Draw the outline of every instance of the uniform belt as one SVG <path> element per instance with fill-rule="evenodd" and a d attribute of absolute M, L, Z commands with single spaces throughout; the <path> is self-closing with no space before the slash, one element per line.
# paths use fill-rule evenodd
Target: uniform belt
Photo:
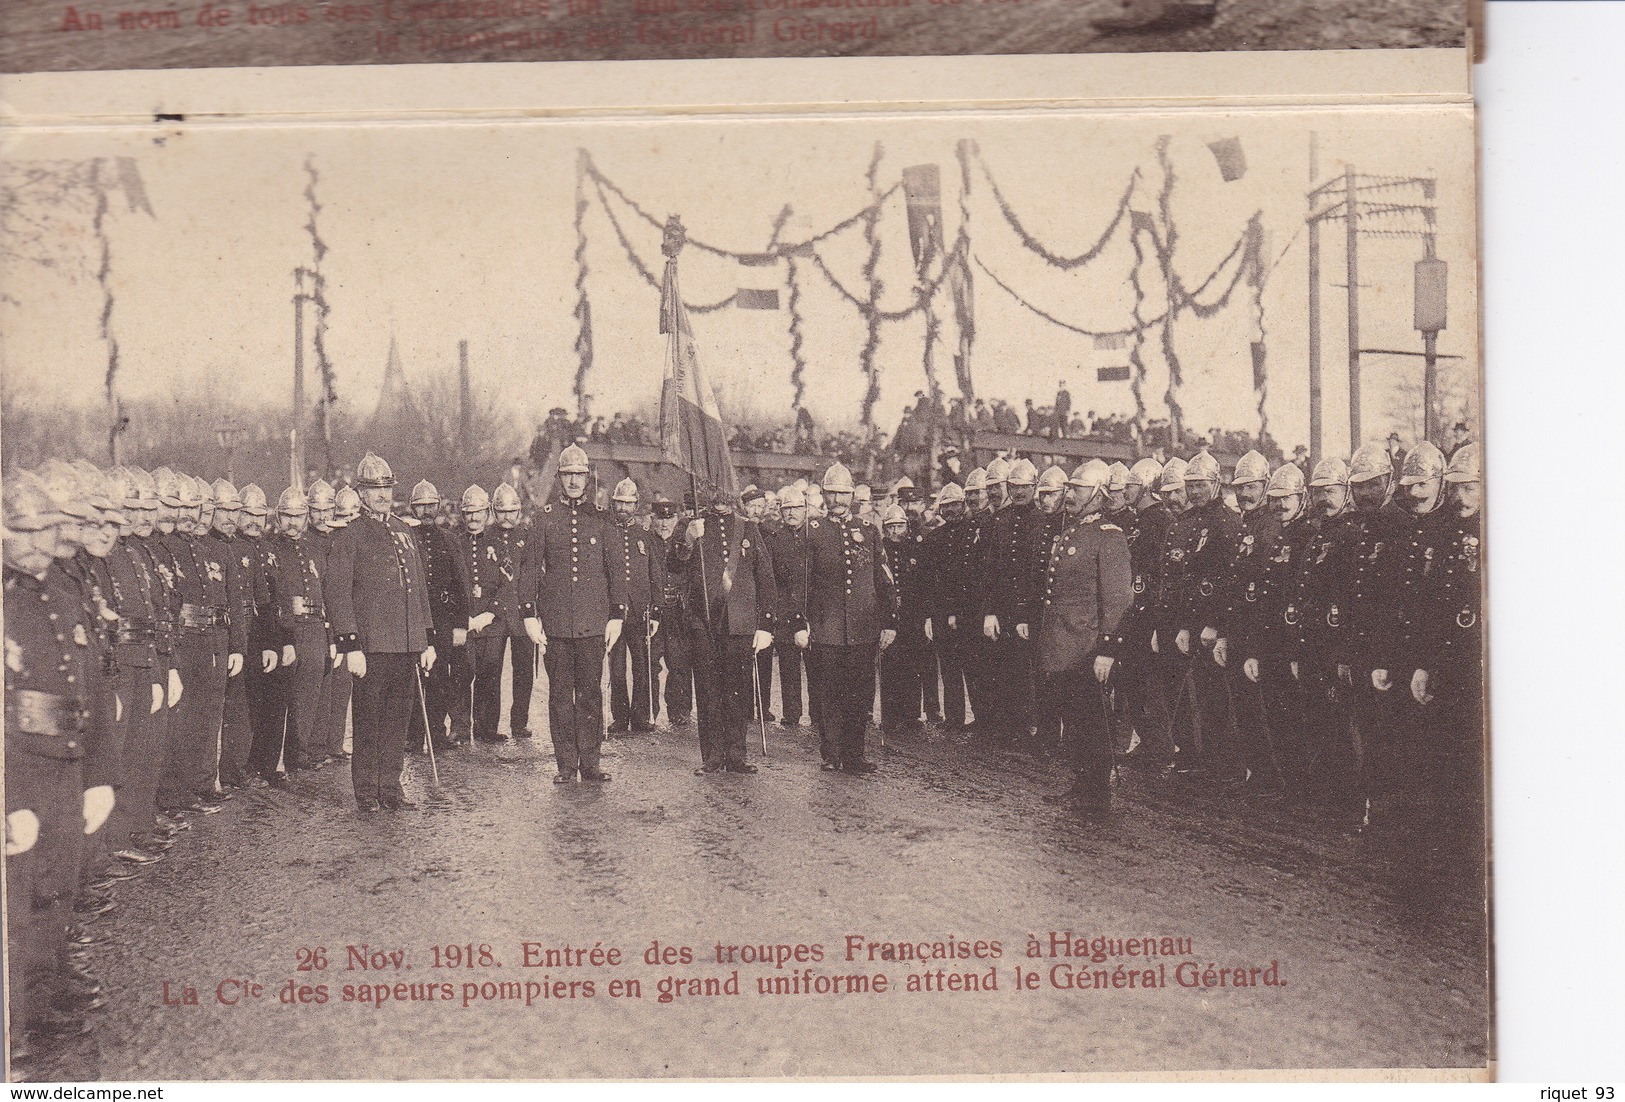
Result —
<path fill-rule="evenodd" d="M 180 614 L 181 628 L 191 630 L 205 630 L 219 626 L 227 626 L 229 622 L 229 614 L 223 606 L 212 606 L 183 603 Z"/>
<path fill-rule="evenodd" d="M 155 637 L 156 632 L 150 621 L 125 619 L 120 622 L 117 633 L 117 642 L 121 644 L 145 644 L 151 642 Z"/>
<path fill-rule="evenodd" d="M 325 609 L 321 606 L 302 596 L 292 596 L 292 615 L 297 619 L 325 619 Z"/>
<path fill-rule="evenodd" d="M 16 689 L 5 694 L 5 721 L 7 729 L 34 735 L 53 737 L 65 737 L 78 734 L 82 728 L 83 716 L 76 703 L 66 696 L 34 690 Z"/>

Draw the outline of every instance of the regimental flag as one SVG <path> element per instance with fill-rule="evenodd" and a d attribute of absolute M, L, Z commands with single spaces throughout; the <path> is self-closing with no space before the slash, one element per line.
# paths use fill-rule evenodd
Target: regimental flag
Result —
<path fill-rule="evenodd" d="M 740 259 L 739 288 L 734 300 L 735 306 L 740 309 L 767 310 L 779 310 L 779 286 L 778 257 L 770 253 L 745 256 Z"/>
<path fill-rule="evenodd" d="M 680 297 L 676 255 L 667 259 L 662 288 L 660 331 L 668 337 L 661 406 L 661 444 L 665 459 L 693 476 L 699 485 L 730 501 L 736 494 L 736 483 L 727 444 L 728 433 L 710 384 L 702 377 L 688 315 Z"/>

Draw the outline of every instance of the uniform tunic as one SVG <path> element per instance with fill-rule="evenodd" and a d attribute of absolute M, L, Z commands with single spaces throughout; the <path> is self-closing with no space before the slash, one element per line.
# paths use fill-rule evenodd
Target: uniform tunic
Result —
<path fill-rule="evenodd" d="M 873 710 L 880 631 L 897 628 L 896 598 L 883 547 L 871 527 L 856 519 L 828 517 L 807 521 L 808 581 L 804 611 L 822 690 L 821 754 L 825 763 L 850 768 L 864 761 L 866 728 Z"/>
<path fill-rule="evenodd" d="M 266 629 L 265 640 L 277 645 L 280 663 L 282 647 L 294 647 L 294 665 L 280 665 L 273 676 L 276 687 L 264 735 L 251 751 L 251 768 L 267 780 L 276 777 L 279 759 L 288 771 L 304 768 L 324 754 L 320 725 L 323 691 L 330 670 L 328 616 L 324 579 L 326 556 L 317 540 L 308 531 L 296 539 L 282 534 L 267 540 L 266 556 L 273 628 Z"/>
<path fill-rule="evenodd" d="M 401 799 L 400 778 L 407 730 L 419 705 L 414 665 L 428 643 L 432 619 L 419 546 L 411 528 L 395 516 L 364 513 L 335 535 L 328 560 L 324 591 L 330 621 L 340 652 L 362 651 L 367 661 L 366 676 L 356 680 L 353 702 L 352 782 L 357 801 Z"/>
<path fill-rule="evenodd" d="M 651 680 L 652 658 L 648 628 L 650 621 L 662 622 L 661 606 L 665 586 L 664 547 L 653 533 L 630 521 L 612 523 L 608 531 L 611 568 L 621 575 L 627 610 L 623 633 L 608 654 L 610 697 L 614 731 L 651 730 L 658 707 L 653 705 Z M 628 662 L 632 673 L 628 681 Z"/>
<path fill-rule="evenodd" d="M 564 777 L 588 776 L 599 773 L 600 750 L 604 732 L 601 683 L 604 667 L 604 635 L 608 621 L 626 615 L 625 581 L 611 570 L 607 553 L 610 521 L 603 511 L 585 498 L 571 499 L 561 493 L 536 515 L 529 550 L 529 565 L 524 575 L 527 604 L 521 611 L 525 615 L 539 615 L 549 643 L 544 656 L 549 679 L 549 719 L 558 773 Z"/>

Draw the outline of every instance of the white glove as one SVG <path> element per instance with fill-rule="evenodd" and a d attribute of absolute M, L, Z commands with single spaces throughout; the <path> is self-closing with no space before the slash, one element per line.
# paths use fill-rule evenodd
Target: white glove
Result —
<path fill-rule="evenodd" d="M 434 645 L 429 645 L 421 652 L 419 661 L 420 665 L 425 673 L 429 672 L 432 668 L 436 660 L 437 655 Z"/>
<path fill-rule="evenodd" d="M 651 619 L 647 621 L 648 626 L 647 635 L 647 639 L 652 640 L 659 629 L 661 623 L 657 620 Z"/>
<path fill-rule="evenodd" d="M 291 644 L 287 644 L 282 647 L 281 654 L 281 665 L 284 667 L 290 667 L 296 664 L 297 658 L 295 647 Z"/>
<path fill-rule="evenodd" d="M 957 615 L 949 615 L 947 618 L 947 627 L 951 630 L 957 630 Z"/>
<path fill-rule="evenodd" d="M 1300 673 L 1299 662 L 1294 661 L 1289 664 L 1291 673 L 1295 681 L 1296 680 L 1300 680 Z"/>
<path fill-rule="evenodd" d="M 1260 672 L 1259 663 L 1256 658 L 1247 658 L 1243 664 L 1243 671 L 1248 680 L 1255 683 L 1259 681 Z"/>
<path fill-rule="evenodd" d="M 114 697 L 115 703 L 115 723 L 119 723 L 122 719 L 124 708 L 122 700 L 116 693 Z"/>
<path fill-rule="evenodd" d="M 1153 631 L 1150 641 L 1150 648 L 1153 654 L 1160 654 L 1157 631 Z"/>
<path fill-rule="evenodd" d="M 103 826 L 115 806 L 115 790 L 106 784 L 84 790 L 82 804 L 83 816 L 85 825 L 83 833 L 87 835 L 93 834 Z"/>
<path fill-rule="evenodd" d="M 168 683 L 167 706 L 172 709 L 178 705 L 183 692 L 183 685 L 178 670 L 170 669 L 168 673 Z"/>
<path fill-rule="evenodd" d="M 40 824 L 37 815 L 30 809 L 21 809 L 7 814 L 5 823 L 4 856 L 10 856 L 24 853 L 32 849 L 37 842 Z"/>
<path fill-rule="evenodd" d="M 624 620 L 618 618 L 609 620 L 606 624 L 605 635 L 605 643 L 606 651 L 614 647 L 623 632 Z"/>
<path fill-rule="evenodd" d="M 1422 669 L 1417 669 L 1413 674 L 1411 681 L 1411 692 L 1414 699 L 1420 704 L 1425 705 L 1431 703 L 1434 698 L 1429 690 L 1430 676 L 1429 671 Z"/>
<path fill-rule="evenodd" d="M 272 672 L 277 668 L 278 662 L 277 652 L 272 649 L 266 649 L 261 652 L 262 673 L 268 674 Z"/>
<path fill-rule="evenodd" d="M 1016 626 L 1016 633 L 1019 639 L 1025 641 L 1029 640 L 1030 628 L 1027 623 L 1018 623 Z"/>
<path fill-rule="evenodd" d="M 1113 657 L 1105 655 L 1100 655 L 1095 658 L 1093 669 L 1094 675 L 1098 683 L 1104 684 L 1108 680 L 1115 661 Z"/>
<path fill-rule="evenodd" d="M 1218 634 L 1216 628 L 1209 626 L 1205 626 L 1200 635 L 1200 639 L 1203 646 L 1211 646 L 1215 644 L 1218 638 Z"/>
<path fill-rule="evenodd" d="M 1000 626 L 999 621 L 996 615 L 989 614 L 984 617 L 983 626 L 983 635 L 990 640 L 995 641 L 999 638 Z"/>
<path fill-rule="evenodd" d="M 244 655 L 241 653 L 228 653 L 227 666 L 228 678 L 235 677 L 241 673 L 244 665 Z"/>
<path fill-rule="evenodd" d="M 522 623 L 527 637 L 532 644 L 540 646 L 545 638 L 541 621 L 536 617 L 526 617 Z"/>
<path fill-rule="evenodd" d="M 1352 672 L 1352 667 L 1347 664 L 1339 663 L 1336 667 L 1337 677 L 1346 685 L 1352 687 L 1353 683 Z"/>
<path fill-rule="evenodd" d="M 1213 657 L 1216 664 L 1222 668 L 1226 667 L 1228 655 L 1228 640 L 1225 638 L 1219 638 L 1213 644 Z"/>
<path fill-rule="evenodd" d="M 164 686 L 157 684 L 153 684 L 152 687 L 150 714 L 157 714 L 160 709 L 164 706 Z"/>
<path fill-rule="evenodd" d="M 469 633 L 478 633 L 491 624 L 494 620 L 494 613 L 490 612 L 486 612 L 470 618 L 468 626 Z"/>
<path fill-rule="evenodd" d="M 794 633 L 794 641 L 798 648 L 805 649 L 810 645 L 810 630 L 807 628 L 802 628 Z"/>
<path fill-rule="evenodd" d="M 705 522 L 703 518 L 696 518 L 688 523 L 685 533 L 685 542 L 692 543 L 703 538 L 705 533 Z"/>
<path fill-rule="evenodd" d="M 1379 691 L 1384 692 L 1389 691 L 1392 687 L 1392 682 L 1388 669 L 1374 669 L 1371 675 L 1371 681 L 1374 688 Z"/>
<path fill-rule="evenodd" d="M 1176 635 L 1176 646 L 1180 653 L 1187 655 L 1190 653 L 1191 636 L 1188 629 L 1180 629 Z"/>
<path fill-rule="evenodd" d="M 753 652 L 758 654 L 770 647 L 773 641 L 772 633 L 759 629 L 754 632 L 752 643 L 752 648 Z"/>
<path fill-rule="evenodd" d="M 344 656 L 344 663 L 349 673 L 354 677 L 361 678 L 366 677 L 367 667 L 364 653 L 360 651 L 352 651 Z"/>
<path fill-rule="evenodd" d="M 928 641 L 934 641 L 933 624 L 932 619 L 928 617 L 924 622 L 924 634 Z"/>
<path fill-rule="evenodd" d="M 452 636 L 453 646 L 462 646 L 466 645 L 468 632 L 466 628 L 454 628 Z"/>
<path fill-rule="evenodd" d="M 881 650 L 885 650 L 894 643 L 897 634 L 895 629 L 887 628 L 881 630 L 879 644 Z"/>

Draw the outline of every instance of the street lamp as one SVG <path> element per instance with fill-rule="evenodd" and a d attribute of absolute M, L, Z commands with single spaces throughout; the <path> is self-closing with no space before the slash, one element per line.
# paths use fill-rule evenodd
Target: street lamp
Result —
<path fill-rule="evenodd" d="M 226 453 L 226 480 L 235 484 L 236 479 L 234 466 L 235 460 L 235 451 L 244 431 L 234 420 L 229 420 L 216 429 L 216 438 L 219 445 Z"/>

